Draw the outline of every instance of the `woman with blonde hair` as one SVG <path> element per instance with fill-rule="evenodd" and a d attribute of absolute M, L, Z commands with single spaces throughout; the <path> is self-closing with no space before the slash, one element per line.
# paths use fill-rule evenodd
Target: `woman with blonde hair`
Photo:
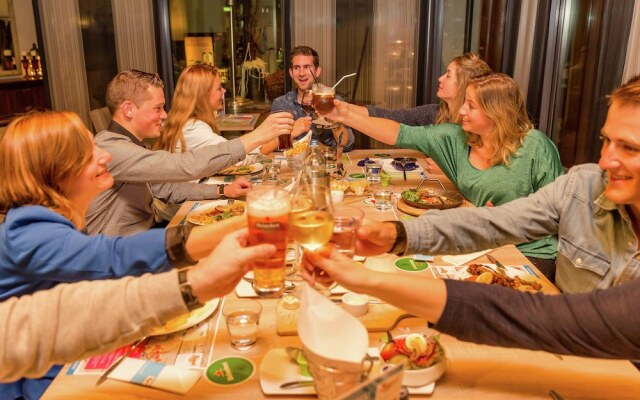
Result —
<path fill-rule="evenodd" d="M 415 126 L 420 126 L 450 122 L 459 124 L 461 120 L 459 110 L 465 100 L 465 90 L 471 79 L 491 72 L 491 68 L 477 55 L 473 53 L 467 53 L 456 57 L 449 63 L 445 72 L 438 80 L 438 87 L 437 96 L 440 100 L 438 104 L 428 104 L 412 108 L 392 110 L 370 105 L 354 107 L 354 110 L 368 116 L 384 118 L 408 125 Z"/>
<path fill-rule="evenodd" d="M 25 114 L 11 122 L 0 141 L 0 212 L 4 217 L 4 222 L 0 224 L 0 301 L 54 287 L 59 283 L 85 280 L 106 279 L 166 271 L 174 267 L 187 265 L 207 256 L 226 234 L 246 225 L 246 218 L 238 217 L 205 227 L 197 227 L 192 230 L 179 226 L 166 229 L 155 229 L 125 237 L 90 236 L 82 232 L 86 224 L 85 213 L 94 197 L 113 185 L 113 179 L 106 167 L 112 156 L 94 144 L 91 134 L 76 114 L 68 112 L 49 112 Z M 0 386 L 0 398 L 38 398 L 59 370 L 54 368 L 42 381 L 25 380 Z"/>
<path fill-rule="evenodd" d="M 171 107 L 159 138 L 156 143 L 154 148 L 174 152 L 184 152 L 205 146 L 219 144 L 228 140 L 219 134 L 219 130 L 216 122 L 217 112 L 223 108 L 225 90 L 221 83 L 219 71 L 214 66 L 199 64 L 195 64 L 186 67 L 181 73 L 177 83 L 172 102 Z M 237 164 L 244 165 L 250 164 L 256 161 L 257 150 L 253 150 L 245 159 Z"/>
<path fill-rule="evenodd" d="M 466 89 L 465 101 L 458 111 L 461 125 L 449 123 L 437 125 L 413 127 L 385 119 L 364 116 L 347 103 L 334 100 L 336 108 L 328 117 L 345 123 L 373 138 L 400 148 L 416 149 L 430 156 L 466 198 L 478 207 L 486 205 L 500 205 L 521 197 L 525 197 L 556 179 L 563 171 L 556 145 L 543 133 L 534 129 L 527 114 L 522 93 L 514 80 L 505 74 L 493 73 L 471 79 Z M 554 263 L 557 251 L 557 237 L 546 238 L 518 245 L 521 252 L 526 256 L 546 275 L 553 279 Z"/>

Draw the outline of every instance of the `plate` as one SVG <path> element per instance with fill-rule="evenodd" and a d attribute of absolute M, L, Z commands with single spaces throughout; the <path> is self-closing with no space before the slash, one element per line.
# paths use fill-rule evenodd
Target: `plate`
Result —
<path fill-rule="evenodd" d="M 166 323 L 163 327 L 154 329 L 149 335 L 150 336 L 166 335 L 187 329 L 196 325 L 203 321 L 214 313 L 217 308 L 220 300 L 216 298 L 211 300 L 204 304 L 204 306 L 191 312 L 175 318 Z"/>
<path fill-rule="evenodd" d="M 280 385 L 286 382 L 301 380 L 308 380 L 309 378 L 300 374 L 300 369 L 299 365 L 292 361 L 284 348 L 275 348 L 266 353 L 260 365 L 259 372 L 259 378 L 261 387 L 264 394 L 269 395 L 314 395 L 316 392 L 314 386 L 307 386 L 290 389 L 281 389 Z M 435 387 L 435 383 L 421 387 L 409 387 L 408 389 L 410 394 L 429 394 L 433 393 Z M 379 375 L 379 362 L 376 362 L 372 370 L 372 376 Z M 374 357 L 378 356 L 378 348 L 369 348 L 368 353 Z"/>
<path fill-rule="evenodd" d="M 256 163 L 246 166 L 231 166 L 224 169 L 218 172 L 218 175 L 244 175 L 253 174 L 262 171 L 264 167 L 262 163 Z"/>
<path fill-rule="evenodd" d="M 424 209 L 446 209 L 460 206 L 464 200 L 463 196 L 459 193 L 454 191 L 434 189 L 407 189 L 401 193 L 401 197 L 404 202 L 414 207 Z"/>
<path fill-rule="evenodd" d="M 239 208 L 243 207 L 244 211 L 240 214 L 237 215 L 242 215 L 246 213 L 246 203 L 242 201 L 236 200 L 232 205 L 228 206 L 228 200 L 215 200 L 199 206 L 189 212 L 186 217 L 186 221 L 187 221 L 195 225 L 206 225 L 235 216 L 234 211 L 239 212 Z M 226 207 L 230 207 L 230 211 L 224 211 L 220 210 L 219 206 Z"/>
<path fill-rule="evenodd" d="M 515 267 L 509 266 L 505 266 L 505 274 L 509 277 L 514 278 L 517 276 L 523 280 L 537 282 L 542 286 L 541 290 L 525 289 L 530 285 L 523 285 L 517 290 L 535 292 L 547 292 L 552 293 L 553 289 L 545 282 L 539 278 L 532 275 L 527 272 Z M 453 278 L 457 280 L 464 280 L 467 278 L 472 276 L 467 270 L 467 266 L 465 266 L 459 270 Z M 498 270 L 495 264 L 477 263 L 479 265 L 483 265 L 488 267 L 494 271 Z"/>

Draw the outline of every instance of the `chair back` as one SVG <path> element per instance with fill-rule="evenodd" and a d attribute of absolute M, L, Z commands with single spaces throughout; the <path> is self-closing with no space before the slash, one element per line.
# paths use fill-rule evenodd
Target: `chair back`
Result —
<path fill-rule="evenodd" d="M 101 132 L 102 130 L 106 130 L 111 120 L 111 115 L 109 111 L 108 107 L 101 107 L 103 108 L 95 109 L 90 111 L 90 116 L 94 129 L 95 133 Z"/>

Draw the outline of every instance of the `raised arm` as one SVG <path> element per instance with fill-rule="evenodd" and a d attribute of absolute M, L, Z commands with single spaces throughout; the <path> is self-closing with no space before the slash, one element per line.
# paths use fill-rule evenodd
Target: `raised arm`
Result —
<path fill-rule="evenodd" d="M 357 107 L 341 100 L 334 100 L 335 107 L 333 111 L 325 116 L 329 118 L 343 123 L 375 139 L 387 144 L 392 145 L 396 143 L 399 134 L 400 124 L 394 121 L 380 118 L 371 117 L 361 114 Z"/>

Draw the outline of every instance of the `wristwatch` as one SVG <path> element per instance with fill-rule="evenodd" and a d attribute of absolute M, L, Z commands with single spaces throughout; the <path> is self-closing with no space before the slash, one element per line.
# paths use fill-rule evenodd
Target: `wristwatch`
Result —
<path fill-rule="evenodd" d="M 219 184 L 218 187 L 218 197 L 225 197 L 224 191 L 225 187 L 225 185 Z"/>
<path fill-rule="evenodd" d="M 394 243 L 389 252 L 393 254 L 402 255 L 406 251 L 407 245 L 407 237 L 406 230 L 404 226 L 401 222 L 397 221 L 384 221 L 392 223 L 396 229 L 396 238 Z"/>
<path fill-rule="evenodd" d="M 178 275 L 179 285 L 182 297 L 185 304 L 190 311 L 197 309 L 203 306 L 192 292 L 192 288 L 190 283 L 187 279 L 187 268 L 179 270 Z"/>

